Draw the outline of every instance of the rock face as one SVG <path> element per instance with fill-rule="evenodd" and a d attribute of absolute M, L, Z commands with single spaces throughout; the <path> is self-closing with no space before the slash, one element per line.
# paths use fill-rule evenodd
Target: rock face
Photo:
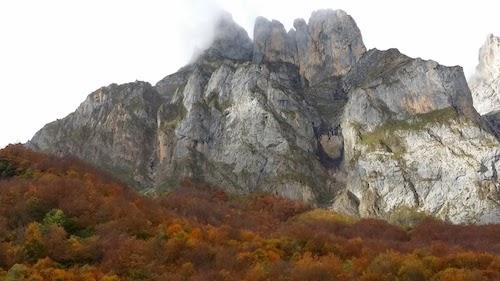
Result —
<path fill-rule="evenodd" d="M 106 169 L 144 192 L 162 192 L 176 187 L 181 179 L 188 177 L 213 184 L 233 193 L 245 193 L 263 191 L 362 216 L 386 217 L 406 206 L 456 222 L 500 222 L 500 187 L 498 176 L 500 161 L 500 145 L 487 122 L 473 109 L 471 95 L 461 69 L 444 67 L 434 62 L 406 57 L 395 50 L 381 51 L 375 50 L 365 51 L 360 32 L 352 18 L 342 11 L 325 10 L 313 13 L 308 23 L 303 20 L 295 20 L 294 28 L 287 33 L 281 23 L 261 18 L 256 19 L 253 43 L 244 31 L 226 14 L 218 22 L 213 43 L 195 61 L 152 86 L 145 81 L 104 87 L 91 94 L 74 113 L 41 129 L 27 145 L 33 148 L 61 155 L 73 155 Z"/>
<path fill-rule="evenodd" d="M 470 85 L 474 101 L 474 105 L 480 114 L 486 114 L 500 109 L 500 38 L 492 35 L 489 35 L 486 41 L 479 51 L 479 63 L 474 74 L 470 80 Z"/>
<path fill-rule="evenodd" d="M 204 60 L 213 60 L 228 59 L 238 61 L 246 61 L 251 60 L 252 54 L 253 44 L 246 31 L 241 27 L 234 23 L 231 15 L 223 12 L 220 16 L 215 25 L 213 39 L 210 47 L 204 52 L 202 56 Z"/>
<path fill-rule="evenodd" d="M 114 84 L 99 89 L 88 96 L 78 109 L 65 118 L 48 124 L 34 136 L 31 144 L 42 150 L 46 150 L 59 155 L 72 155 L 80 157 L 109 171 L 121 178 L 129 182 L 145 183 L 151 181 L 152 177 L 151 163 L 154 162 L 155 154 L 156 115 L 161 103 L 161 98 L 150 84 L 143 82 L 138 82 L 121 85 Z"/>
<path fill-rule="evenodd" d="M 261 17 L 257 19 L 254 31 L 255 46 L 254 51 L 254 63 L 269 62 L 286 62 L 294 64 L 299 68 L 299 72 L 310 85 L 315 84 L 333 76 L 341 76 L 346 74 L 366 50 L 362 40 L 361 33 L 351 16 L 340 10 L 322 10 L 313 12 L 308 24 L 302 19 L 297 19 L 294 23 L 295 29 L 286 33 L 282 24 L 276 21 L 271 22 Z"/>
<path fill-rule="evenodd" d="M 469 221 L 492 222 L 499 221 L 500 188 L 497 174 L 500 163 L 500 147 L 497 139 L 487 130 L 483 129 L 483 121 L 472 106 L 471 95 L 460 67 L 443 67 L 434 62 L 408 58 L 395 50 L 382 51 L 372 50 L 366 53 L 345 79 L 351 82 L 350 98 L 344 110 L 342 125 L 346 150 L 346 165 L 349 172 L 346 192 L 352 193 L 358 201 L 350 201 L 361 216 L 385 216 L 405 206 L 427 212 L 457 223 Z"/>
<path fill-rule="evenodd" d="M 499 110 L 493 111 L 483 116 L 489 124 L 492 129 L 497 137 L 498 138 L 500 138 L 500 108 Z"/>

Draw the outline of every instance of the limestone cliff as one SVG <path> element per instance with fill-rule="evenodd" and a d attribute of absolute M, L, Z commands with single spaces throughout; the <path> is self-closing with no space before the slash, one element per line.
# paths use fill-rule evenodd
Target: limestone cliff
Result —
<path fill-rule="evenodd" d="M 74 113 L 41 129 L 28 144 L 32 148 L 61 155 L 73 155 L 106 169 L 144 192 L 160 192 L 175 188 L 181 179 L 187 177 L 213 184 L 233 193 L 264 191 L 363 216 L 385 217 L 406 206 L 456 222 L 500 222 L 500 187 L 498 176 L 500 161 L 500 145 L 490 126 L 473 108 L 471 94 L 460 67 L 443 67 L 435 62 L 409 58 L 395 50 L 366 52 L 359 29 L 353 19 L 343 11 L 322 10 L 313 13 L 307 24 L 303 19 L 295 20 L 294 29 L 286 32 L 281 23 L 261 18 L 256 19 L 253 40 L 226 14 L 217 21 L 213 43 L 193 62 L 163 79 L 154 86 L 141 82 L 104 87 L 91 94 Z"/>
<path fill-rule="evenodd" d="M 362 216 L 386 216 L 399 209 L 410 207 L 457 223 L 467 221 L 494 222 L 500 221 L 499 205 L 500 201 L 498 170 L 500 163 L 500 147 L 498 141 L 472 106 L 472 100 L 461 67 L 443 67 L 434 62 L 408 58 L 395 50 L 382 51 L 372 50 L 366 53 L 345 79 L 350 82 L 349 100 L 345 108 L 342 123 L 346 155 L 345 161 L 348 172 L 346 192 L 354 195 L 353 208 Z M 334 203 L 334 208 L 345 209 L 345 195 L 337 198 L 338 203 Z"/>

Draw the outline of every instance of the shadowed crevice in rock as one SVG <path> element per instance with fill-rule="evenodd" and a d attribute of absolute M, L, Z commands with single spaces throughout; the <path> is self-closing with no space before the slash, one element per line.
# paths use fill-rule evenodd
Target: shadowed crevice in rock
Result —
<path fill-rule="evenodd" d="M 494 111 L 489 113 L 485 115 L 484 116 L 493 131 L 494 131 L 497 138 L 500 138 L 500 110 L 496 111 Z"/>

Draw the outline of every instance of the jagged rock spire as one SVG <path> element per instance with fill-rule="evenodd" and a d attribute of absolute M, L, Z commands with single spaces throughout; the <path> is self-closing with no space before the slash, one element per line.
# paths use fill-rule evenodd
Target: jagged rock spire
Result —
<path fill-rule="evenodd" d="M 481 114 L 486 114 L 491 112 L 500 110 L 500 38 L 491 34 L 487 37 L 486 41 L 479 51 L 479 63 L 474 74 L 470 80 L 470 85 L 475 108 Z"/>
<path fill-rule="evenodd" d="M 202 58 L 222 58 L 241 61 L 252 61 L 258 64 L 280 62 L 293 64 L 297 66 L 303 78 L 312 85 L 320 82 L 329 77 L 345 75 L 366 51 L 360 31 L 352 17 L 342 10 L 320 10 L 312 13 L 308 24 L 302 19 L 294 20 L 294 28 L 287 32 L 281 22 L 274 20 L 270 21 L 262 17 L 257 17 L 254 28 L 254 43 L 250 39 L 245 30 L 234 22 L 230 14 L 223 12 L 216 23 L 213 41 L 209 48 L 203 53 Z"/>
<path fill-rule="evenodd" d="M 240 61 L 247 61 L 251 60 L 253 48 L 253 44 L 246 31 L 233 20 L 231 14 L 224 12 L 219 15 L 219 16 L 216 22 L 213 36 L 213 40 L 209 47 L 202 56 L 208 56 L 211 58 L 222 58 Z"/>
<path fill-rule="evenodd" d="M 287 34 L 283 25 L 283 24 L 275 20 L 270 21 L 263 17 L 257 17 L 254 28 L 254 46 L 253 63 L 271 62 L 284 62 L 296 64 L 297 54 L 296 42 L 293 31 Z"/>
<path fill-rule="evenodd" d="M 328 77 L 345 75 L 364 53 L 366 49 L 363 43 L 361 33 L 352 17 L 342 10 L 320 10 L 312 13 L 308 24 L 302 19 L 295 20 L 294 25 L 295 30 L 291 30 L 287 33 L 281 23 L 275 20 L 269 21 L 263 18 L 257 18 L 254 33 L 254 56 L 253 61 L 257 63 L 266 62 L 285 62 L 292 63 L 298 66 L 303 77 L 312 84 L 318 83 Z"/>

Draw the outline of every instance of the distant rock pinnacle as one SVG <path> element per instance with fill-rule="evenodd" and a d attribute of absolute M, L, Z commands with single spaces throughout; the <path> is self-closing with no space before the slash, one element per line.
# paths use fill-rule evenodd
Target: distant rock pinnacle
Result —
<path fill-rule="evenodd" d="M 474 101 L 474 105 L 480 114 L 486 114 L 500 109 L 500 38 L 492 35 L 489 35 L 486 41 L 479 51 L 479 63 L 475 72 L 470 81 L 470 85 Z"/>

